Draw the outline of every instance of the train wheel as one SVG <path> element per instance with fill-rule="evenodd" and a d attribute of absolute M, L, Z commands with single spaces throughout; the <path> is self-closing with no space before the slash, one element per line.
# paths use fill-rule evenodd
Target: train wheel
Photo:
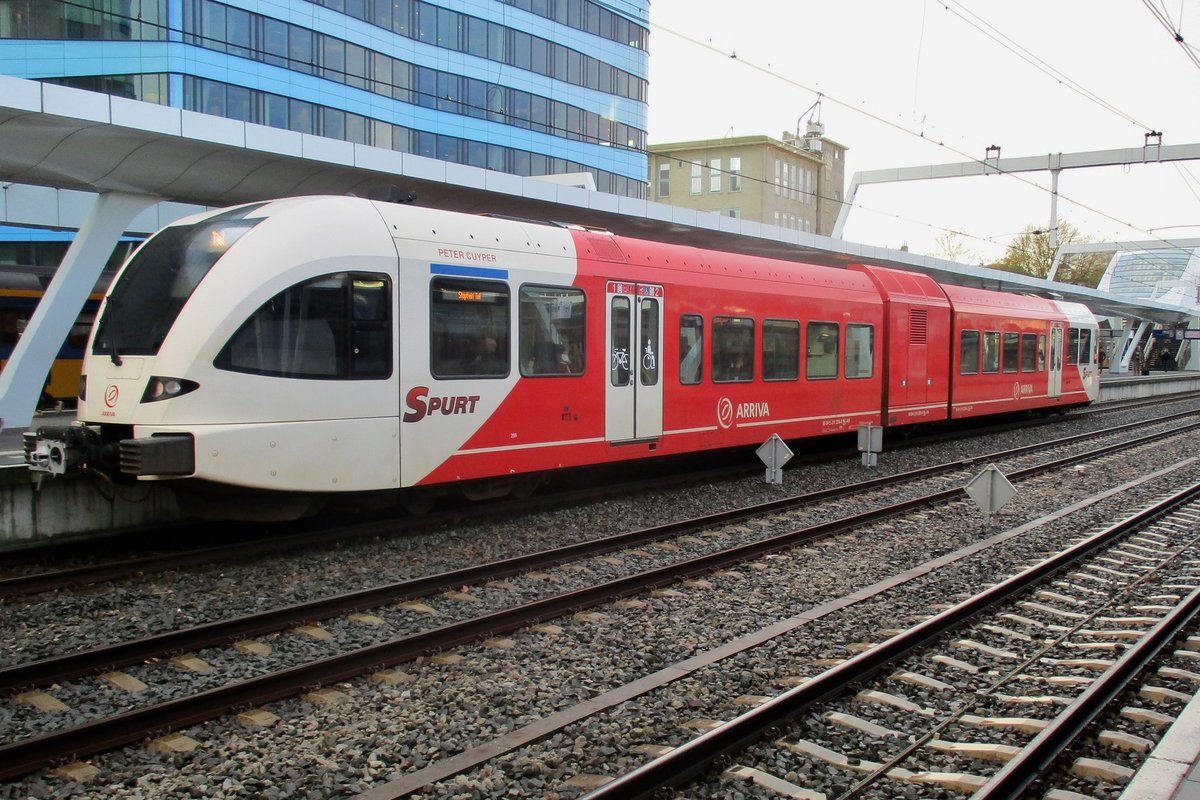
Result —
<path fill-rule="evenodd" d="M 400 505 L 410 514 L 416 516 L 427 514 L 434 506 L 439 496 L 437 492 L 427 489 L 414 488 L 406 490 L 400 498 Z"/>
<path fill-rule="evenodd" d="M 541 484 L 541 479 L 532 476 L 518 480 L 514 485 L 511 494 L 515 498 L 521 500 L 528 499 Z"/>

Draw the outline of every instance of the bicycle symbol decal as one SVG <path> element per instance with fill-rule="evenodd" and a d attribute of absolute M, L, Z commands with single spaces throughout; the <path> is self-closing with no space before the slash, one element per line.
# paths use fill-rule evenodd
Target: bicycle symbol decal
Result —
<path fill-rule="evenodd" d="M 628 349 L 620 348 L 614 348 L 612 352 L 612 369 L 615 370 L 621 369 L 628 370 L 630 361 Z"/>

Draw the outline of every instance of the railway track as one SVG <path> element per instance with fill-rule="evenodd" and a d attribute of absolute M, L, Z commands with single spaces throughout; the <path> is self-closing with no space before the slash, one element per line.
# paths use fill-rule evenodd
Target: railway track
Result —
<path fill-rule="evenodd" d="M 247 526 L 238 525 L 243 540 L 220 545 L 138 556 L 43 571 L 32 570 L 0 580 L 0 601 L 10 598 L 162 572 L 230 562 L 317 547 L 338 546 L 380 538 L 402 536 L 459 522 L 474 515 L 521 514 L 556 506 L 596 499 L 596 488 L 557 492 L 549 496 L 477 507 L 467 510 L 445 511 L 419 518 L 391 517 L 311 530 L 307 526 L 295 533 L 264 537 L 257 535 Z M 697 484 L 758 471 L 759 467 L 734 466 L 709 469 L 680 478 L 676 476 L 658 477 L 610 486 L 599 494 L 617 496 L 686 483 Z M 1083 441 L 1091 437 L 1114 434 L 1187 417 L 1195 411 L 1189 410 L 1163 415 L 1155 419 L 1115 426 L 1107 430 L 1062 437 L 1060 442 Z M 55 544 L 38 551 L 9 554 L 10 570 L 23 569 L 11 559 L 24 559 L 27 565 L 63 551 L 63 546 Z M 1149 406 L 1162 406 L 1161 398 L 1154 402 L 1136 401 L 1092 407 L 1074 413 L 1088 415 Z M 944 433 L 908 443 L 912 445 L 961 437 L 959 433 Z M 964 463 L 1007 457 L 1007 452 L 963 460 Z M 1011 429 L 1014 424 L 985 427 L 985 433 Z M 1190 400 L 1191 395 L 1171 399 Z"/>
<path fill-rule="evenodd" d="M 688 558 L 680 558 L 680 544 L 662 543 L 664 565 L 576 590 L 547 595 L 521 604 L 512 604 L 476 618 L 468 618 L 377 645 L 169 701 L 133 709 L 110 720 L 98 720 L 40 737 L 19 741 L 0 750 L 0 763 L 12 765 L 2 775 L 11 777 L 71 754 L 97 752 L 167 729 L 176 729 L 228 711 L 288 696 L 315 685 L 327 685 L 438 651 L 524 627 L 531 624 L 710 572 L 872 522 L 901 510 L 947 502 L 962 492 L 957 487 L 902 500 L 897 507 L 773 535 Z M 441 582 L 416 592 L 413 587 L 387 587 L 393 595 L 336 600 L 347 608 L 362 608 L 460 585 L 503 582 L 507 577 L 585 554 L 595 561 L 618 547 L 647 548 L 649 542 L 676 535 L 704 542 L 695 532 L 721 525 L 743 528 L 753 527 L 745 510 L 719 520 L 697 520 L 688 525 L 590 545 L 575 553 L 539 554 L 540 562 L 495 564 L 492 571 L 438 576 Z M 157 641 L 155 651 L 101 651 L 19 666 L 6 673 L 5 689 L 30 688 L 49 675 L 62 682 L 99 668 L 141 661 L 193 646 L 178 638 Z M 1125 442 L 1010 473 L 1016 479 L 1117 451 L 1125 453 L 1137 445 Z M 214 628 L 191 635 L 226 641 L 251 633 Z M 788 506 L 794 500 L 773 504 L 765 512 L 784 519 L 771 524 L 791 528 Z M 315 609 L 284 611 L 284 615 L 312 620 Z M 266 625 L 265 621 L 240 620 L 238 624 Z M 717 531 L 712 538 L 732 538 L 731 534 Z M 923 481 L 939 472 L 934 470 L 918 477 Z M 811 505 L 815 498 L 807 497 L 798 502 Z M 72 658 L 83 659 L 67 667 Z M 280 627 L 278 618 L 268 624 Z M 37 694 L 26 693 L 27 702 Z M 409 612 L 421 614 L 410 605 Z"/>
<path fill-rule="evenodd" d="M 583 541 L 573 545 L 438 574 L 350 592 L 118 644 L 0 668 L 0 693 L 40 687 L 86 675 L 102 668 L 117 668 L 182 651 L 196 650 L 287 629 L 292 626 L 393 603 L 415 600 L 466 585 L 487 583 L 574 560 L 597 557 L 626 548 L 635 548 L 720 526 L 738 525 L 773 515 L 785 515 L 802 510 L 818 518 L 825 512 L 816 504 L 835 504 L 841 499 L 870 492 L 876 493 L 879 510 L 805 529 L 813 536 L 828 535 L 869 522 L 874 513 L 889 515 L 916 506 L 945 502 L 959 493 L 961 483 L 929 494 L 911 489 L 915 481 L 945 483 L 941 478 L 958 473 L 964 478 L 981 462 L 1004 462 L 1081 443 L 1094 444 L 1095 434 L 1084 434 L 993 453 L 984 456 L 942 464 L 833 489 L 814 492 L 719 514 Z M 1160 434 L 1152 433 L 1018 470 L 1011 477 L 1019 479 L 1154 440 Z M 885 493 L 902 491 L 913 499 L 887 506 Z M 1200 422 L 1176 428 L 1179 433 L 1200 428 Z M 1191 416 L 1187 414 L 1163 418 L 1168 421 Z M 1111 432 L 1125 431 L 1135 425 L 1125 425 Z"/>
<path fill-rule="evenodd" d="M 1163 728 L 1169 717 L 1151 706 L 1176 706 L 1200 687 L 1200 579 L 1200 485 L 1193 486 L 881 642 L 730 721 L 586 795 L 589 800 L 654 797 L 658 791 L 700 780 L 708 786 L 688 796 L 717 797 L 734 782 L 756 783 L 788 797 L 852 798 L 903 795 L 903 785 L 935 788 L 983 800 L 1020 799 L 1036 783 L 1039 797 L 1056 788 L 1067 796 L 1107 796 L 1128 781 L 1154 740 L 1119 728 Z M 1072 756 L 1070 749 L 1088 736 L 1108 758 Z M 1123 696 L 1133 705 L 1119 705 L 1106 722 L 1118 724 L 1089 734 L 1090 727 Z M 799 787 L 780 774 L 833 775 Z M 915 686 L 923 690 L 921 704 L 907 699 Z M 888 709 L 887 727 L 871 720 Z"/>

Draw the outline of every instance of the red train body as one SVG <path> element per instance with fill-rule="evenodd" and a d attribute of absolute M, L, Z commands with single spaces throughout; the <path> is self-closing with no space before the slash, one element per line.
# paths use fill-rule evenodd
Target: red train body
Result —
<path fill-rule="evenodd" d="M 863 423 L 891 427 L 1086 404 L 1097 397 L 1095 318 L 1078 304 L 941 285 L 927 276 L 865 264 L 842 269 L 616 237 L 603 232 L 464 215 L 350 198 L 296 198 L 206 214 L 177 222 L 147 242 L 119 273 L 102 314 L 89 344 L 86 396 L 80 400 L 80 425 L 91 433 L 86 450 L 62 460 L 135 476 L 282 497 L 389 491 L 495 493 L 527 484 L 548 471 L 732 447 L 755 447 L 776 433 L 787 441 L 853 431 Z"/>

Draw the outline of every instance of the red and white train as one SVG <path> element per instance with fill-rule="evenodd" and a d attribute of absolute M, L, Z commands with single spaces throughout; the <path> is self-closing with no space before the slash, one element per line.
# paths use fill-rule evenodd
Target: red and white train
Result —
<path fill-rule="evenodd" d="M 773 434 L 792 440 L 854 430 L 864 423 L 889 427 L 1087 404 L 1097 397 L 1096 320 L 1082 305 L 940 284 L 922 275 L 864 264 L 841 269 L 622 238 L 605 232 L 454 213 L 347 197 L 307 197 L 248 205 L 183 219 L 159 232 L 133 255 L 112 284 L 89 343 L 75 426 L 28 437 L 29 466 L 53 473 L 84 466 L 145 480 L 173 479 L 211 515 L 295 515 L 332 494 L 385 492 L 420 501 L 455 489 L 474 497 L 528 488 L 549 470 L 732 447 L 756 447 Z"/>

